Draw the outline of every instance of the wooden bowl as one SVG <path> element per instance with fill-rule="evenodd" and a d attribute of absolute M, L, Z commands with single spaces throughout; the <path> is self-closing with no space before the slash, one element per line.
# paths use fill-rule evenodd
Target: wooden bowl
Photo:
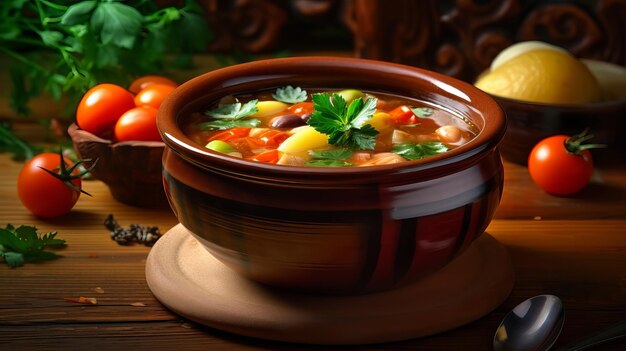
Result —
<path fill-rule="evenodd" d="M 131 205 L 144 207 L 161 206 L 166 205 L 167 201 L 163 189 L 161 172 L 163 151 L 165 146 L 164 142 L 148 142 L 142 141 L 114 143 L 79 128 L 75 123 L 68 128 L 69 135 L 80 158 L 98 160 L 95 166 L 91 171 L 93 177 L 103 182 L 108 186 L 113 197 L 120 202 Z"/>
<path fill-rule="evenodd" d="M 363 293 L 388 289 L 414 281 L 443 267 L 481 235 L 489 223 L 501 197 L 503 186 L 503 168 L 497 146 L 505 132 L 505 115 L 492 98 L 471 85 L 440 74 L 402 65 L 357 59 L 328 57 L 299 57 L 258 61 L 217 70 L 191 80 L 177 88 L 160 107 L 157 122 L 166 147 L 163 160 L 166 192 L 173 210 L 182 224 L 220 261 L 245 277 L 274 286 L 311 293 Z M 181 130 L 179 123 L 186 115 L 206 108 L 225 95 L 275 88 L 288 84 L 309 88 L 352 88 L 390 93 L 435 103 L 471 120 L 480 131 L 472 141 L 458 148 L 431 158 L 392 165 L 365 167 L 326 168 L 283 166 L 260 163 L 232 157 L 209 150 L 189 139 Z"/>
<path fill-rule="evenodd" d="M 590 133 L 594 136 L 590 143 L 606 144 L 609 148 L 593 151 L 593 157 L 603 165 L 618 164 L 617 160 L 626 160 L 626 139 L 624 135 L 626 128 L 626 100 L 620 100 L 589 104 L 575 105 L 564 105 L 535 103 L 494 96 L 494 98 L 505 111 L 508 124 L 507 130 L 500 147 L 503 157 L 508 160 L 520 164 L 526 164 L 531 150 L 537 143 L 546 137 L 559 134 L 572 135 L 579 134 L 588 128 Z"/>

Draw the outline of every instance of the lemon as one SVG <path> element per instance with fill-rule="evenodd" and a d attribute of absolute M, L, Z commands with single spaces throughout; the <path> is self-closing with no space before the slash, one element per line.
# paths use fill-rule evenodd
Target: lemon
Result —
<path fill-rule="evenodd" d="M 500 52 L 494 59 L 491 64 L 490 69 L 494 70 L 501 66 L 501 65 L 509 60 L 527 52 L 538 50 L 550 50 L 564 52 L 562 53 L 567 53 L 566 49 L 540 41 L 525 41 L 523 42 L 519 42 L 508 47 Z"/>
<path fill-rule="evenodd" d="M 491 94 L 504 97 L 533 102 L 561 104 L 579 104 L 599 101 L 602 95 L 598 82 L 587 67 L 581 62 L 566 52 L 553 49 L 538 49 L 524 52 L 503 62 L 496 68 L 482 75 L 475 84 L 479 88 Z"/>

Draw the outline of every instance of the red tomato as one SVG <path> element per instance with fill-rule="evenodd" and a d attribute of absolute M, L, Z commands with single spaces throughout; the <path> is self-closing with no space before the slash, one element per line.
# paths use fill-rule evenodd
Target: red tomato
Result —
<path fill-rule="evenodd" d="M 151 106 L 158 109 L 167 96 L 176 88 L 170 85 L 158 84 L 154 84 L 148 86 L 140 91 L 135 97 L 135 102 L 136 106 L 142 106 L 146 105 Z"/>
<path fill-rule="evenodd" d="M 80 191 L 73 189 L 62 181 L 41 168 L 46 169 L 58 174 L 60 169 L 61 156 L 57 153 L 41 153 L 25 163 L 18 176 L 17 184 L 18 196 L 24 206 L 32 213 L 37 216 L 47 218 L 51 218 L 60 216 L 70 211 L 77 201 L 80 195 Z M 70 174 L 77 178 L 67 180 L 79 190 L 81 186 L 81 180 L 76 169 Z M 70 168 L 73 164 L 68 159 L 64 158 L 66 164 L 66 168 Z"/>
<path fill-rule="evenodd" d="M 301 116 L 308 114 L 312 114 L 314 111 L 314 106 L 313 102 L 300 102 L 302 103 L 297 103 L 287 108 L 286 110 L 296 115 Z"/>
<path fill-rule="evenodd" d="M 117 122 L 114 130 L 115 138 L 119 141 L 162 141 L 157 126 L 156 119 L 158 110 L 156 108 L 149 106 L 141 106 L 130 109 L 121 116 Z"/>
<path fill-rule="evenodd" d="M 580 144 L 575 141 L 574 137 L 562 135 L 556 135 L 545 139 L 539 142 L 532 150 L 529 156 L 528 163 L 528 168 L 530 175 L 533 180 L 540 188 L 548 193 L 556 195 L 565 195 L 572 194 L 580 190 L 589 182 L 593 172 L 593 162 L 590 151 L 580 149 Z M 570 152 L 565 146 L 569 144 Z"/>
<path fill-rule="evenodd" d="M 404 125 L 411 124 L 417 124 L 418 120 L 414 113 L 409 106 L 403 105 L 396 108 L 389 112 L 389 114 L 394 121 L 398 124 Z"/>
<path fill-rule="evenodd" d="M 167 85 L 176 87 L 180 84 L 171 79 L 163 76 L 153 75 L 147 75 L 138 78 L 131 83 L 128 90 L 134 94 L 138 93 L 145 88 L 151 85 L 158 84 Z"/>
<path fill-rule="evenodd" d="M 104 83 L 97 85 L 90 89 L 82 98 L 79 104 L 76 114 L 76 119 L 77 123 L 80 128 L 102 137 L 106 137 L 105 133 L 112 130 L 117 121 L 122 114 L 135 106 L 133 95 L 125 89 L 117 85 Z"/>

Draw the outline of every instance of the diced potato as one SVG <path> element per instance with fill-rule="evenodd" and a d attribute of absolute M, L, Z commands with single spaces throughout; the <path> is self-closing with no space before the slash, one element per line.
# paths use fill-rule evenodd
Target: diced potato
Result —
<path fill-rule="evenodd" d="M 369 124 L 381 133 L 390 128 L 393 127 L 391 116 L 387 113 L 383 112 L 375 112 L 371 119 L 365 122 L 365 124 Z"/>
<path fill-rule="evenodd" d="M 320 133 L 310 126 L 305 126 L 298 128 L 298 131 L 285 140 L 278 148 L 278 151 L 292 155 L 299 156 L 307 156 L 307 150 L 321 149 L 328 146 L 328 135 Z"/>
<path fill-rule="evenodd" d="M 354 89 L 346 89 L 336 92 L 335 94 L 342 96 L 343 98 L 346 102 L 348 104 L 354 100 L 360 97 L 360 98 L 364 98 L 365 94 L 361 91 Z"/>
<path fill-rule="evenodd" d="M 256 106 L 259 111 L 249 117 L 256 118 L 262 118 L 272 116 L 286 109 L 289 105 L 282 102 L 270 100 L 271 101 L 259 101 Z"/>
<path fill-rule="evenodd" d="M 287 154 L 283 154 L 280 158 L 277 164 L 284 165 L 301 166 L 305 164 L 310 158 L 311 157 L 306 157 Z"/>
<path fill-rule="evenodd" d="M 414 143 L 415 141 L 415 136 L 411 134 L 397 129 L 393 131 L 392 138 L 392 144 L 396 145 L 403 144 Z"/>

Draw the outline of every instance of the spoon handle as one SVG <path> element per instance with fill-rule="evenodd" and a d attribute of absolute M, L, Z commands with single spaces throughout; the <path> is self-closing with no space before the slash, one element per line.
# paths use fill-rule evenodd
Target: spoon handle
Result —
<path fill-rule="evenodd" d="M 603 331 L 594 334 L 585 339 L 560 348 L 555 351 L 576 351 L 583 350 L 596 345 L 613 340 L 626 336 L 626 320 L 618 323 Z"/>

